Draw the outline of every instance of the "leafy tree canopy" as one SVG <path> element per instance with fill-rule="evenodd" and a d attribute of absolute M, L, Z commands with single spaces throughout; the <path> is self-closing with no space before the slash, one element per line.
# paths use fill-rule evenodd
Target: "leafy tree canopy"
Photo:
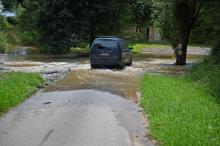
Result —
<path fill-rule="evenodd" d="M 74 42 L 77 37 L 89 40 L 92 42 L 96 35 L 104 35 L 102 34 L 109 35 L 114 34 L 121 31 L 120 30 L 122 16 L 122 12 L 127 5 L 127 2 L 124 0 L 107 0 L 105 1 L 101 0 L 97 0 L 93 1 L 87 0 L 72 1 L 68 0 L 67 1 L 59 0 L 53 0 L 49 1 L 45 1 L 42 3 L 39 21 L 39 26 L 43 34 L 42 40 L 48 43 L 50 47 L 50 51 L 68 51 L 62 48 L 68 49 Z"/>

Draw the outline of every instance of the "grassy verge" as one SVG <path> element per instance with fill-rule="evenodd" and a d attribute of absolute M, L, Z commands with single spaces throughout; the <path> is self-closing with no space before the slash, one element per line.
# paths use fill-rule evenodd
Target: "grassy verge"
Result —
<path fill-rule="evenodd" d="M 76 45 L 78 46 L 70 48 L 70 53 L 80 57 L 89 57 L 90 55 L 89 43 L 87 42 L 83 42 L 78 44 Z"/>
<path fill-rule="evenodd" d="M 41 77 L 37 74 L 18 73 L 4 73 L 0 74 L 0 114 L 4 113 L 12 107 L 17 105 L 18 104 L 23 101 L 35 91 L 36 91 L 38 86 L 43 83 L 43 81 Z"/>
<path fill-rule="evenodd" d="M 156 48 L 154 49 L 163 48 L 170 48 L 170 45 L 166 43 L 162 44 L 163 43 L 134 43 L 136 44 L 132 44 L 131 47 L 133 47 L 133 52 L 138 53 L 140 53 L 141 49 L 146 48 L 154 48 L 152 49 Z"/>
<path fill-rule="evenodd" d="M 143 43 L 134 43 L 129 46 L 134 48 L 133 52 L 136 53 L 140 53 L 141 51 L 141 49 L 148 48 L 155 49 L 166 48 L 164 49 L 168 48 L 167 49 L 171 48 L 170 43 L 166 42 L 147 42 Z M 199 47 L 206 48 L 210 48 L 210 46 L 209 45 L 197 44 L 190 44 L 189 47 Z"/>
<path fill-rule="evenodd" d="M 161 145 L 165 145 L 169 146 L 174 145 L 183 146 L 190 145 L 194 146 L 205 145 L 217 146 L 220 145 L 220 106 L 217 102 L 215 97 L 211 96 L 209 89 L 196 82 L 194 82 L 184 77 L 179 78 L 175 78 L 167 76 L 157 75 L 145 75 L 143 79 L 142 86 L 142 97 L 141 104 L 145 111 L 149 115 L 150 127 L 151 135 L 158 140 Z"/>

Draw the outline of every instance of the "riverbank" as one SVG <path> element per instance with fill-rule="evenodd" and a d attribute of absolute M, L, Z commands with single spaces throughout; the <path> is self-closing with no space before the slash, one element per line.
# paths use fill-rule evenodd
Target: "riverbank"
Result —
<path fill-rule="evenodd" d="M 142 95 L 141 104 L 145 112 L 148 116 L 150 122 L 150 126 L 151 136 L 155 138 L 160 144 L 165 146 L 174 145 L 182 146 L 189 145 L 210 145 L 215 146 L 220 145 L 220 137 L 219 133 L 220 129 L 220 105 L 216 102 L 216 98 L 211 95 L 210 89 L 202 84 L 192 81 L 184 77 L 177 78 L 169 76 L 161 75 L 150 75 L 146 74 L 143 79 L 141 87 Z"/>
<path fill-rule="evenodd" d="M 29 73 L 0 73 L 0 114 L 2 114 L 6 112 L 11 108 L 17 105 L 22 102 L 37 90 L 43 82 L 43 80 L 39 74 Z"/>

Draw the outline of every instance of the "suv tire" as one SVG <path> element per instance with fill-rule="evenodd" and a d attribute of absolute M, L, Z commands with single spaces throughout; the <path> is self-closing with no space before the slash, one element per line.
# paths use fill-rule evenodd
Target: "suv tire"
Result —
<path fill-rule="evenodd" d="M 123 59 L 121 62 L 121 65 L 119 65 L 119 69 L 123 70 L 125 68 L 125 64 Z"/>
<path fill-rule="evenodd" d="M 131 58 L 129 63 L 126 65 L 131 66 L 132 66 L 133 61 L 132 58 Z"/>

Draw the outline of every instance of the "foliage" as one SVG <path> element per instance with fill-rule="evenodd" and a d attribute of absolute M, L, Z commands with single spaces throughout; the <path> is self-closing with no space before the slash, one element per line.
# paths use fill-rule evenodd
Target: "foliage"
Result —
<path fill-rule="evenodd" d="M 29 11 L 32 11 L 35 7 L 36 6 L 38 5 L 41 0 L 1 0 L 4 7 L 3 11 L 15 12 L 18 8 L 20 6 L 25 9 Z"/>
<path fill-rule="evenodd" d="M 15 31 L 19 31 L 17 35 L 23 45 L 38 45 L 39 43 L 40 32 L 39 32 L 37 24 L 39 16 L 40 6 L 39 8 L 40 2 L 40 0 L 6 0 L 8 1 L 3 1 L 3 2 L 5 9 L 5 10 L 15 12 L 17 13 L 17 17 L 15 18 L 13 17 L 7 18 L 8 20 L 16 26 L 13 26 L 19 29 Z M 15 33 L 13 32 L 9 35 L 10 40 L 13 40 L 13 36 L 11 35 L 12 34 L 15 36 Z"/>
<path fill-rule="evenodd" d="M 159 0 L 110 0 L 104 1 L 98 0 L 92 1 L 86 0 L 82 0 L 75 2 L 69 0 L 65 1 L 59 0 L 44 1 L 40 0 L 2 0 L 4 6 L 4 10 L 16 12 L 17 16 L 17 22 L 11 21 L 10 22 L 18 24 L 19 29 L 23 33 L 30 33 L 34 32 L 38 33 L 40 44 L 46 46 L 44 51 L 52 53 L 66 52 L 77 43 L 81 40 L 93 42 L 91 41 L 98 35 L 121 35 L 121 31 L 125 30 L 131 26 L 137 25 L 137 30 L 141 30 L 141 33 L 132 35 L 132 38 L 136 40 L 141 39 L 146 39 L 149 32 L 148 26 L 154 25 L 161 30 L 162 38 L 170 41 L 175 49 L 178 43 L 183 40 L 182 34 L 180 29 L 184 29 L 190 25 L 180 24 L 180 22 L 187 23 L 188 20 L 192 18 L 193 6 L 195 1 L 199 2 L 195 8 L 199 11 L 199 4 L 203 0 L 172 0 L 167 1 Z M 191 43 L 210 43 L 220 30 L 219 25 L 216 25 L 217 18 L 216 13 L 219 13 L 219 4 L 218 0 L 213 0 L 211 1 L 205 1 L 205 3 L 201 9 L 200 18 L 193 29 L 192 34 Z M 39 42 L 35 42 L 35 44 L 39 44 Z M 183 18 L 186 20 L 180 21 Z M 182 14 L 187 15 L 183 17 Z"/>
<path fill-rule="evenodd" d="M 3 31 L 7 26 L 7 21 L 5 17 L 0 15 L 0 31 Z"/>
<path fill-rule="evenodd" d="M 4 34 L 1 32 L 0 33 L 0 53 L 4 53 L 7 48 L 7 41 Z"/>
<path fill-rule="evenodd" d="M 201 14 L 201 10 L 204 4 L 204 0 L 173 0 L 172 3 L 173 14 L 173 18 L 176 25 L 176 31 L 177 31 L 179 35 L 178 40 L 179 43 L 177 44 L 181 44 L 181 53 L 178 53 L 176 52 L 177 57 L 176 62 L 177 65 L 186 65 L 187 49 L 190 37 L 192 30 L 195 25 Z"/>
<path fill-rule="evenodd" d="M 0 74 L 0 114 L 7 111 L 10 108 L 17 105 L 18 104 L 23 101 L 31 94 L 35 91 L 36 91 L 37 87 L 43 82 L 42 78 L 37 74 L 18 73 L 2 73 L 4 74 Z"/>
<path fill-rule="evenodd" d="M 14 26 L 16 26 L 17 22 L 17 21 L 16 17 L 12 16 L 14 17 L 8 17 L 6 18 L 8 23 Z"/>
<path fill-rule="evenodd" d="M 216 43 L 212 41 L 215 40 L 218 36 L 219 38 L 220 30 L 219 20 L 220 12 L 219 8 L 220 6 L 220 2 L 216 0 L 211 0 L 213 1 L 206 1 L 204 6 L 202 10 L 202 14 L 200 17 L 200 18 L 197 23 L 192 32 L 192 36 L 191 37 L 190 42 L 195 43 L 200 43 L 211 44 Z"/>
<path fill-rule="evenodd" d="M 171 44 L 173 48 L 176 48 L 178 46 L 179 38 L 179 32 L 178 34 L 176 23 L 174 19 L 172 18 L 174 17 L 172 11 L 172 3 L 170 2 L 164 2 L 164 4 L 162 8 L 161 7 L 162 11 L 162 15 L 161 13 L 162 17 L 160 18 L 161 20 L 160 25 L 162 38 L 164 38 L 169 41 L 170 41 Z"/>
<path fill-rule="evenodd" d="M 21 42 L 23 45 L 36 46 L 38 45 L 39 37 L 40 37 L 38 32 L 34 31 L 25 31 L 21 32 L 18 32 L 17 34 L 19 38 L 20 40 L 21 38 Z"/>
<path fill-rule="evenodd" d="M 15 35 L 10 33 L 5 33 L 5 39 L 6 39 L 8 44 L 15 45 L 18 43 Z"/>
<path fill-rule="evenodd" d="M 150 9 L 150 5 L 148 1 L 146 0 L 138 0 L 132 3 L 132 4 L 134 19 L 135 24 L 136 22 L 137 28 L 138 29 L 143 32 L 143 30 L 141 30 L 147 26 L 149 27 L 151 23 L 151 17 L 150 19 L 151 14 Z"/>
<path fill-rule="evenodd" d="M 169 146 L 172 145 L 184 146 L 187 145 L 209 145 L 216 146 L 220 145 L 220 137 L 219 133 L 220 129 L 220 107 L 218 103 L 216 103 L 215 98 L 209 94 L 209 89 L 196 82 L 194 82 L 182 77 L 180 78 L 175 78 L 166 76 L 156 75 L 146 75 L 143 79 L 141 88 L 142 94 L 141 104 L 145 111 L 148 115 L 150 123 L 150 127 L 151 135 L 158 140 L 161 145 Z"/>
<path fill-rule="evenodd" d="M 195 64 L 191 70 L 190 69 L 189 76 L 190 78 L 201 83 L 201 84 L 205 84 L 212 92 L 212 94 L 216 97 L 219 102 L 220 100 L 220 63 L 220 40 L 218 44 L 215 48 L 214 47 L 212 54 L 200 63 L 199 64 Z"/>
<path fill-rule="evenodd" d="M 93 41 L 96 35 L 112 35 L 120 31 L 121 11 L 126 4 L 125 0 L 110 0 L 104 1 L 100 0 L 92 1 L 86 1 L 82 0 L 77 2 L 57 0 L 50 1 L 45 1 L 42 5 L 40 14 L 39 25 L 42 32 L 43 33 L 42 38 L 42 42 L 49 45 L 49 52 L 65 52 L 80 38 L 86 40 Z"/>
<path fill-rule="evenodd" d="M 155 21 L 160 20 L 156 23 L 161 29 L 163 39 L 164 38 L 170 41 L 172 45 L 175 50 L 177 48 L 178 44 L 181 44 L 182 53 L 176 53 L 177 55 L 177 60 L 176 64 L 181 65 L 185 65 L 186 61 L 187 51 L 189 40 L 192 30 L 194 27 L 197 21 L 201 15 L 201 11 L 204 5 L 204 0 L 172 0 L 168 1 L 156 0 L 154 1 L 152 0 L 154 11 L 152 14 Z"/>
<path fill-rule="evenodd" d="M 211 55 L 209 56 L 204 60 L 201 63 L 194 65 L 190 73 L 189 77 L 199 82 L 206 85 L 211 90 L 213 95 L 218 98 L 217 99 L 219 102 L 220 100 L 220 81 L 219 83 L 220 77 L 220 41 L 219 37 L 220 27 L 220 21 L 219 19 L 215 19 L 212 21 L 214 21 L 212 25 L 215 27 L 213 27 L 214 31 L 213 34 L 215 34 L 215 38 L 214 36 L 212 42 L 218 42 L 215 44 L 217 44 L 212 50 Z M 211 6 L 212 4 L 213 8 L 220 5 L 220 2 L 218 1 L 212 1 Z M 215 17 L 218 18 L 220 15 L 220 11 L 216 9 L 215 13 Z"/>
<path fill-rule="evenodd" d="M 135 26 L 134 17 L 133 9 L 132 5 L 127 5 L 129 6 L 125 7 L 121 15 L 122 15 L 121 20 L 121 28 L 122 34 L 124 31 L 125 33 L 127 29 L 131 29 L 130 28 Z"/>

